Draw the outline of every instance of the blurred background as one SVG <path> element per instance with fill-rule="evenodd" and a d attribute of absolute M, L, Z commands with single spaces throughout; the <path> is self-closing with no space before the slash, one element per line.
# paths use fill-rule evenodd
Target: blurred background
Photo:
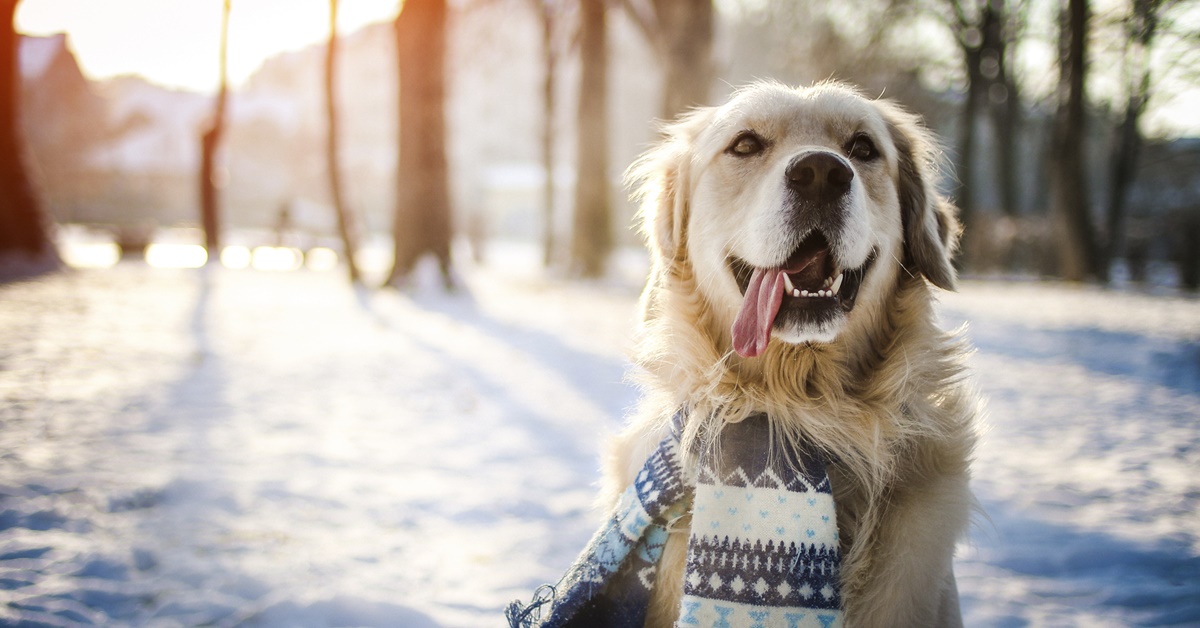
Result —
<path fill-rule="evenodd" d="M 211 257 L 242 265 L 256 246 L 289 246 L 320 266 L 345 261 L 348 242 L 372 269 L 395 260 L 395 233 L 413 212 L 440 215 L 450 229 L 431 229 L 420 239 L 517 240 L 540 245 L 546 263 L 577 275 L 600 275 L 612 248 L 637 243 L 621 172 L 656 136 L 655 119 L 670 119 L 690 106 L 720 103 L 734 87 L 761 76 L 799 85 L 830 78 L 855 82 L 869 95 L 895 99 L 921 114 L 945 142 L 944 189 L 956 199 L 968 227 L 961 264 L 968 273 L 1011 273 L 1103 282 L 1147 282 L 1197 288 L 1200 231 L 1200 6 L 1180 0 L 1047 1 L 1043 0 L 856 0 L 840 3 L 757 0 L 568 2 L 505 0 L 451 2 L 427 15 L 412 11 L 414 52 L 400 56 L 396 41 L 404 26 L 395 0 L 347 0 L 336 20 L 337 45 L 329 56 L 329 3 L 256 0 L 234 1 L 223 41 L 221 1 L 176 5 L 130 0 L 102 6 L 67 0 L 12 0 L 18 37 L 18 127 L 32 199 L 54 239 L 110 239 L 134 256 L 156 240 L 221 246 Z M 421 120 L 423 108 L 438 113 L 437 133 L 404 138 L 402 118 Z M 438 87 L 401 108 L 405 58 L 414 65 L 410 80 Z M 200 239 L 206 185 L 211 184 L 212 241 Z M 402 248 L 437 250 L 439 245 L 400 238 Z M 71 248 L 64 253 L 69 263 L 86 263 Z"/>
<path fill-rule="evenodd" d="M 1168 0 L 0 0 L 0 626 L 501 626 L 504 607 L 560 576 L 594 531 L 601 450 L 641 395 L 630 377 L 639 294 L 648 266 L 621 174 L 658 136 L 658 124 L 694 106 L 721 103 L 736 86 L 761 77 L 801 85 L 834 78 L 917 111 L 942 140 L 941 188 L 962 208 L 961 290 L 939 294 L 938 319 L 977 350 L 967 359 L 985 411 L 972 482 L 981 510 L 955 561 L 966 626 L 1200 626 L 1200 157 L 1200 1 Z"/>

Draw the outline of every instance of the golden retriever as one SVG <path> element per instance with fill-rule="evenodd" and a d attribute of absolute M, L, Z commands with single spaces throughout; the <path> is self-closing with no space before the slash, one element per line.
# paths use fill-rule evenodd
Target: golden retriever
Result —
<path fill-rule="evenodd" d="M 953 290 L 957 278 L 951 260 L 960 231 L 953 206 L 936 190 L 936 145 L 917 117 L 888 102 L 868 99 L 838 82 L 798 89 L 763 81 L 738 90 L 724 106 L 697 109 L 665 127 L 665 138 L 632 166 L 628 176 L 642 200 L 641 222 L 654 262 L 642 299 L 643 319 L 637 356 L 647 392 L 627 430 L 615 440 L 606 470 L 606 495 L 613 499 L 633 478 L 651 450 L 667 434 L 676 409 L 689 408 L 682 449 L 691 452 L 727 423 L 766 412 L 779 442 L 820 447 L 829 457 L 843 562 L 842 586 L 846 626 L 961 626 L 952 558 L 974 504 L 969 488 L 969 461 L 975 438 L 976 395 L 964 381 L 963 345 L 936 325 L 931 286 Z M 670 626 L 678 616 L 688 536 L 686 520 L 671 535 L 659 565 L 647 626 Z"/>

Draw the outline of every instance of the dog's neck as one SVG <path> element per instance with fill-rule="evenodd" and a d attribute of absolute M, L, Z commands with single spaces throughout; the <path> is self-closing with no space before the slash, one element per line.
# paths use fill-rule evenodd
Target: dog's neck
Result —
<path fill-rule="evenodd" d="M 745 359 L 732 352 L 729 334 L 688 281 L 688 275 L 678 275 L 647 289 L 647 332 L 640 347 L 640 362 L 653 382 L 651 389 L 671 391 L 671 399 L 663 399 L 665 414 L 685 404 L 711 425 L 691 430 L 692 436 L 710 432 L 724 421 L 738 421 L 757 413 L 768 414 L 790 440 L 814 443 L 844 460 L 866 460 L 855 474 L 879 479 L 886 474 L 893 445 L 905 436 L 902 417 L 909 405 L 958 371 L 947 364 L 950 342 L 936 327 L 927 283 L 921 277 L 901 276 L 873 311 L 866 311 L 838 341 L 820 344 L 794 344 L 772 341 L 763 355 Z"/>

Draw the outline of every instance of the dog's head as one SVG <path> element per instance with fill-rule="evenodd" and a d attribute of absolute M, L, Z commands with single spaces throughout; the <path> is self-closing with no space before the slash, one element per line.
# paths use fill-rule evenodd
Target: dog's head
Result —
<path fill-rule="evenodd" d="M 737 353 L 750 358 L 764 353 L 771 337 L 792 344 L 833 342 L 866 311 L 877 310 L 900 273 L 924 277 L 939 287 L 952 290 L 956 277 L 950 258 L 960 230 L 952 208 L 934 187 L 933 142 L 916 117 L 887 102 L 867 99 L 846 86 L 830 83 L 795 89 L 772 83 L 758 83 L 738 91 L 724 106 L 696 110 L 666 128 L 666 139 L 631 168 L 631 177 L 641 182 L 643 227 L 660 270 L 665 276 L 677 275 L 685 267 L 691 288 L 706 305 L 713 323 L 726 330 Z"/>

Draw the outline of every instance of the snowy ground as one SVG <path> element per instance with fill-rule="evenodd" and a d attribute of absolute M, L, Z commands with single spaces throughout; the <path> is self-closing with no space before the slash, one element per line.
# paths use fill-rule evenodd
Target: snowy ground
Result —
<path fill-rule="evenodd" d="M 0 287 L 0 625 L 273 626 L 500 626 L 504 604 L 557 577 L 590 535 L 599 515 L 591 509 L 600 441 L 618 427 L 638 392 L 623 382 L 638 290 L 633 279 L 579 286 L 542 278 L 519 263 L 463 270 L 470 297 L 355 293 L 338 273 L 166 270 L 124 262 L 110 270 L 81 270 Z M 956 565 L 968 626 L 1200 625 L 1200 301 L 1027 283 L 967 283 L 960 294 L 945 296 L 941 311 L 947 327 L 969 321 L 977 383 L 990 400 L 991 427 L 978 452 L 975 486 L 985 511 Z"/>

